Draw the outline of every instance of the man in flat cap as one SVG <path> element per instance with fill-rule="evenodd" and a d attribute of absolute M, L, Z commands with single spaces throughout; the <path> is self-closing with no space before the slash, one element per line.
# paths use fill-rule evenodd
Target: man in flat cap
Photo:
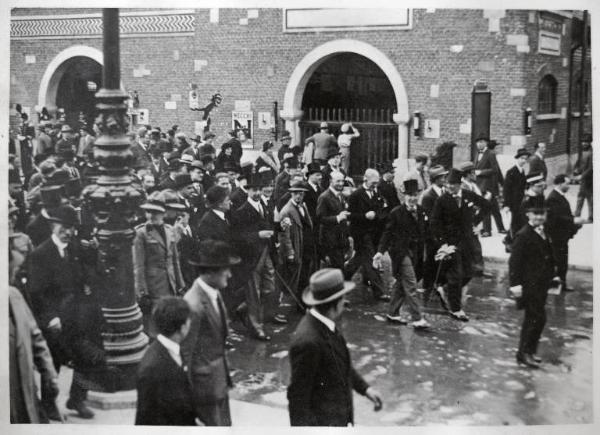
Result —
<path fill-rule="evenodd" d="M 291 379 L 287 392 L 289 414 L 291 426 L 349 426 L 354 425 L 353 390 L 373 402 L 375 411 L 379 411 L 382 407 L 381 395 L 365 381 L 352 366 L 350 355 L 345 339 L 339 329 L 339 324 L 345 305 L 346 296 L 356 285 L 344 280 L 341 270 L 337 269 L 325 268 L 314 273 L 310 278 L 310 286 L 303 292 L 302 299 L 305 304 L 311 307 L 299 323 L 293 335 L 289 355 L 291 370 Z"/>

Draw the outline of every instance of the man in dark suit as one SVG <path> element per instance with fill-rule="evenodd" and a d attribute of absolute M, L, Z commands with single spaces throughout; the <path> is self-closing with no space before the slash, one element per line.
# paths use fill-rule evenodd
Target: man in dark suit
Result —
<path fill-rule="evenodd" d="M 574 215 L 579 218 L 585 201 L 587 201 L 588 209 L 588 221 L 593 223 L 593 153 L 591 144 L 592 140 L 592 136 L 589 134 L 584 134 L 581 141 L 582 150 L 581 157 L 576 161 L 574 173 L 574 179 L 580 182 L 580 187 L 577 198 L 577 203 Z"/>
<path fill-rule="evenodd" d="M 529 170 L 528 174 L 537 173 L 541 173 L 543 177 L 544 182 L 546 182 L 548 173 L 547 166 L 545 162 L 546 144 L 542 142 L 538 142 L 534 147 L 534 153 L 529 160 Z"/>
<path fill-rule="evenodd" d="M 446 281 L 440 295 L 442 300 L 448 307 L 453 318 L 462 321 L 468 321 L 469 319 L 462 309 L 462 289 L 471 279 L 473 275 L 472 266 L 472 255 L 471 236 L 475 223 L 475 208 L 479 208 L 482 214 L 489 212 L 490 206 L 489 202 L 482 197 L 470 191 L 461 189 L 462 172 L 454 168 L 449 171 L 447 183 L 447 190 L 436 200 L 431 217 L 431 231 L 439 246 L 447 245 L 454 246 L 456 250 L 445 263 L 442 273 Z"/>
<path fill-rule="evenodd" d="M 348 235 L 348 220 L 350 213 L 347 209 L 346 200 L 343 195 L 344 183 L 345 176 L 339 172 L 333 172 L 331 175 L 331 182 L 330 187 L 323 192 L 319 197 L 317 205 L 316 213 L 319 226 L 319 234 L 318 239 L 319 251 L 323 259 L 332 267 L 343 269 L 344 265 L 344 255 L 349 246 Z"/>
<path fill-rule="evenodd" d="M 527 222 L 527 218 L 526 214 L 530 201 L 539 197 L 543 197 L 546 186 L 546 183 L 542 173 L 530 173 L 527 174 L 526 183 L 527 188 L 524 194 L 523 198 L 516 214 L 513 218 L 515 227 L 518 232 Z"/>
<path fill-rule="evenodd" d="M 191 324 L 189 305 L 185 300 L 173 297 L 168 297 L 160 300 L 153 312 L 153 319 L 159 333 L 156 339 L 146 351 L 138 367 L 137 374 L 137 407 L 135 421 L 135 425 L 184 426 L 195 425 L 196 416 L 193 405 L 193 397 L 180 352 L 180 344 L 187 335 Z"/>
<path fill-rule="evenodd" d="M 329 187 L 331 175 L 332 172 L 338 172 L 342 173 L 347 178 L 347 173 L 342 169 L 341 164 L 341 153 L 338 147 L 330 150 L 327 156 L 326 165 L 321 169 L 322 174 L 321 187 L 326 190 Z"/>
<path fill-rule="evenodd" d="M 394 175 L 395 169 L 392 162 L 387 162 L 380 165 L 379 171 L 380 171 L 382 177 L 381 181 L 377 187 L 377 190 L 385 201 L 384 211 L 383 212 L 386 217 L 396 206 L 400 205 L 398 194 L 394 181 Z"/>
<path fill-rule="evenodd" d="M 518 351 L 516 355 L 517 362 L 536 369 L 542 360 L 536 355 L 539 340 L 546 321 L 545 306 L 548 290 L 552 285 L 557 285 L 559 278 L 555 276 L 556 269 L 552 250 L 551 241 L 544 228 L 547 216 L 543 195 L 529 199 L 526 214 L 528 221 L 516 234 L 509 260 L 509 271 L 510 291 L 517 299 L 517 308 L 526 310 L 521 331 Z"/>
<path fill-rule="evenodd" d="M 312 307 L 304 316 L 298 325 L 293 336 L 289 354 L 291 369 L 291 379 L 287 392 L 290 421 L 292 426 L 348 426 L 354 424 L 353 390 L 366 397 L 374 403 L 376 412 L 382 408 L 382 401 L 378 392 L 368 385 L 352 366 L 347 344 L 336 323 L 343 313 L 346 294 L 354 288 L 354 283 L 345 281 L 340 270 L 327 268 L 316 272 L 310 277 L 310 285 L 303 293 L 303 302 Z"/>
<path fill-rule="evenodd" d="M 193 404 L 197 418 L 206 426 L 231 426 L 231 417 L 229 403 L 228 390 L 232 385 L 226 353 L 226 341 L 228 334 L 228 321 L 224 304 L 220 292 L 226 288 L 231 277 L 231 267 L 239 263 L 241 259 L 231 254 L 231 247 L 225 243 L 208 239 L 200 244 L 197 258 L 191 263 L 198 268 L 198 277 L 184 297 L 192 312 L 190 330 L 181 344 L 181 352 L 183 365 L 188 367 L 188 379 L 192 386 Z"/>
<path fill-rule="evenodd" d="M 554 188 L 548 195 L 546 199 L 547 216 L 546 231 L 552 242 L 553 252 L 557 270 L 557 274 L 561 281 L 564 291 L 573 291 L 567 285 L 566 278 L 568 267 L 568 262 L 569 250 L 568 245 L 569 241 L 577 232 L 581 228 L 581 224 L 576 222 L 571 210 L 570 205 L 565 195 L 569 189 L 571 180 L 563 174 L 559 174 L 554 179 Z"/>
<path fill-rule="evenodd" d="M 316 223 L 316 211 L 318 199 L 323 190 L 320 184 L 323 176 L 320 170 L 320 165 L 314 162 L 307 164 L 307 183 L 308 191 L 304 195 L 304 202 L 314 226 Z"/>
<path fill-rule="evenodd" d="M 57 371 L 73 359 L 73 350 L 67 338 L 67 333 L 73 326 L 69 324 L 73 313 L 79 309 L 75 304 L 86 283 L 82 257 L 75 240 L 75 228 L 80 224 L 76 211 L 71 205 L 62 205 L 52 210 L 49 216 L 51 227 L 51 236 L 30 254 L 29 285 L 33 312 L 47 342 Z M 84 403 L 88 391 L 78 383 L 74 374 L 67 405 L 68 409 L 76 410 L 81 418 L 90 419 L 95 415 Z M 47 397 L 42 389 L 42 404 L 51 419 L 60 419 L 53 397 Z"/>
<path fill-rule="evenodd" d="M 509 245 L 511 240 L 519 229 L 515 225 L 518 220 L 516 217 L 519 211 L 520 206 L 524 196 L 527 183 L 527 179 L 524 168 L 528 160 L 531 153 L 524 148 L 520 148 L 515 155 L 515 165 L 507 171 L 504 182 L 503 194 L 504 196 L 504 207 L 508 207 L 511 213 L 511 217 L 510 232 L 505 240 L 505 244 Z"/>
<path fill-rule="evenodd" d="M 426 226 L 429 230 L 433 208 L 436 201 L 444 192 L 445 185 L 448 172 L 442 165 L 429 167 L 429 178 L 432 185 L 422 193 L 420 200 L 420 204 L 427 218 Z M 426 231 L 427 236 L 425 240 L 425 257 L 423 281 L 422 285 L 425 290 L 424 301 L 429 302 L 433 290 L 434 280 L 436 273 L 437 266 L 434 258 L 439 247 L 430 230 Z"/>
<path fill-rule="evenodd" d="M 495 152 L 489 148 L 489 139 L 486 137 L 479 137 L 476 142 L 478 153 L 475 164 L 475 174 L 477 177 L 477 183 L 484 197 L 488 192 L 492 193 L 490 201 L 491 207 L 491 214 L 494 218 L 498 232 L 502 234 L 506 233 L 502 219 L 498 203 L 496 199 L 499 193 L 499 184 L 503 184 L 504 180 L 496 158 Z M 491 234 L 491 217 L 488 213 L 483 220 L 483 231 L 480 237 L 489 237 Z"/>
<path fill-rule="evenodd" d="M 226 216 L 230 209 L 231 205 L 228 190 L 223 187 L 215 185 L 208 190 L 206 194 L 206 201 L 208 209 L 201 219 L 196 230 L 197 237 L 199 241 L 211 239 L 232 244 L 230 223 Z"/>
<path fill-rule="evenodd" d="M 417 328 L 426 328 L 430 325 L 423 317 L 419 306 L 415 299 L 416 286 L 423 273 L 423 267 L 426 221 L 426 216 L 418 202 L 419 185 L 417 180 L 409 179 L 404 182 L 404 203 L 394 208 L 388 217 L 376 254 L 373 258 L 373 263 L 378 264 L 381 260 L 384 252 L 388 251 L 392 261 L 393 276 L 397 279 L 387 316 L 388 321 L 404 324 L 408 323 L 400 315 L 401 306 L 406 303 L 412 318 L 412 327 Z"/>
<path fill-rule="evenodd" d="M 261 201 L 261 193 L 262 181 L 258 174 L 252 174 L 247 183 L 248 199 L 232 215 L 232 227 L 237 251 L 242 259 L 242 265 L 238 269 L 242 280 L 245 284 L 245 301 L 236 312 L 238 316 L 247 327 L 255 338 L 267 342 L 270 338 L 264 331 L 264 307 L 262 302 L 267 295 L 274 293 L 274 269 L 270 255 L 271 239 L 274 235 L 273 224 L 269 222 L 267 213 Z"/>
<path fill-rule="evenodd" d="M 389 296 L 385 294 L 383 281 L 379 271 L 374 268 L 372 259 L 376 252 L 376 248 L 379 241 L 378 237 L 380 233 L 379 226 L 383 224 L 382 217 L 383 201 L 375 190 L 381 178 L 376 170 L 370 168 L 365 171 L 363 184 L 350 194 L 348 201 L 348 205 L 350 228 L 350 234 L 354 241 L 355 254 L 346 264 L 344 270 L 345 279 L 350 280 L 360 268 L 363 275 L 363 281 L 369 283 L 375 299 L 389 301 Z"/>

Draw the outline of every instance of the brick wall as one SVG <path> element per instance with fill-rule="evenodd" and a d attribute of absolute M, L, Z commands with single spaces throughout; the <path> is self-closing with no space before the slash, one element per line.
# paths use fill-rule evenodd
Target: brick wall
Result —
<path fill-rule="evenodd" d="M 235 100 L 250 100 L 254 116 L 256 149 L 270 136 L 270 131 L 256 129 L 258 111 L 272 111 L 272 102 L 277 101 L 282 110 L 285 89 L 292 71 L 303 57 L 316 47 L 331 40 L 350 38 L 368 43 L 382 51 L 395 64 L 405 84 L 410 112 L 418 110 L 427 118 L 440 120 L 441 139 L 410 138 L 409 150 L 411 155 L 418 151 L 430 152 L 439 143 L 450 139 L 460 144 L 455 154 L 467 157 L 470 138 L 468 131 L 460 132 L 461 123 L 466 126 L 471 116 L 471 90 L 476 79 L 485 79 L 492 93 L 492 113 L 491 136 L 504 146 L 498 149 L 511 154 L 520 139 L 530 146 L 536 141 L 547 141 L 551 155 L 564 152 L 565 120 L 535 122 L 531 137 L 523 138 L 522 111 L 526 106 L 537 107 L 538 69 L 552 71 L 559 83 L 558 107 L 566 107 L 568 67 L 564 67 L 562 61 L 569 43 L 567 36 L 563 37 L 563 54 L 559 57 L 537 54 L 537 25 L 529 11 L 495 11 L 444 9 L 413 11 L 413 29 L 407 30 L 282 33 L 282 9 L 259 9 L 257 18 L 249 18 L 248 9 L 220 9 L 217 24 L 209 21 L 209 10 L 197 10 L 195 36 L 143 37 L 121 38 L 122 83 L 127 90 L 138 90 L 141 107 L 150 110 L 150 123 L 167 129 L 174 123 L 190 134 L 201 113 L 188 110 L 187 95 L 190 82 L 198 85 L 202 104 L 208 104 L 211 95 L 219 90 L 224 98 L 222 105 L 211 113 L 212 129 L 218 134 L 217 143 L 224 142 Z M 11 40 L 11 102 L 33 107 L 37 101 L 40 80 L 48 63 L 61 51 L 73 45 L 82 44 L 102 49 L 100 37 L 81 39 L 35 40 Z M 165 104 L 174 94 L 182 95 L 175 110 L 165 110 Z M 134 71 L 142 65 L 151 73 L 142 77 L 134 77 Z M 439 85 L 439 97 L 431 97 L 431 85 Z M 36 55 L 35 64 L 25 64 L 25 55 Z M 200 71 L 194 71 L 195 60 L 203 61 Z M 548 140 L 554 128 L 554 143 Z M 523 51 L 524 44 L 529 46 L 528 53 Z M 493 32 L 494 21 L 500 26 Z"/>

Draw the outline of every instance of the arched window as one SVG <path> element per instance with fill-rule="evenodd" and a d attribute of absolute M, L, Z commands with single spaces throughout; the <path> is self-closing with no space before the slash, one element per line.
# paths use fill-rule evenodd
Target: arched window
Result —
<path fill-rule="evenodd" d="M 556 108 L 556 100 L 557 86 L 558 84 L 555 78 L 551 75 L 547 75 L 542 78 L 539 84 L 538 89 L 538 114 L 550 114 L 557 113 Z"/>

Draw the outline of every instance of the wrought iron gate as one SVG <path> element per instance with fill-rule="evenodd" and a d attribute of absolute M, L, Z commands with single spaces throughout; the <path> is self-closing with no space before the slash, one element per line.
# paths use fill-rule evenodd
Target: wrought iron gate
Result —
<path fill-rule="evenodd" d="M 336 136 L 340 133 L 341 124 L 350 120 L 360 133 L 360 137 L 353 139 L 350 154 L 350 175 L 354 177 L 363 174 L 366 168 L 375 166 L 375 164 L 395 160 L 398 155 L 398 126 L 392 120 L 394 109 L 325 108 L 304 108 L 304 118 L 299 122 L 302 142 L 307 138 L 319 131 L 319 122 L 326 121 L 329 125 L 329 131 Z"/>

